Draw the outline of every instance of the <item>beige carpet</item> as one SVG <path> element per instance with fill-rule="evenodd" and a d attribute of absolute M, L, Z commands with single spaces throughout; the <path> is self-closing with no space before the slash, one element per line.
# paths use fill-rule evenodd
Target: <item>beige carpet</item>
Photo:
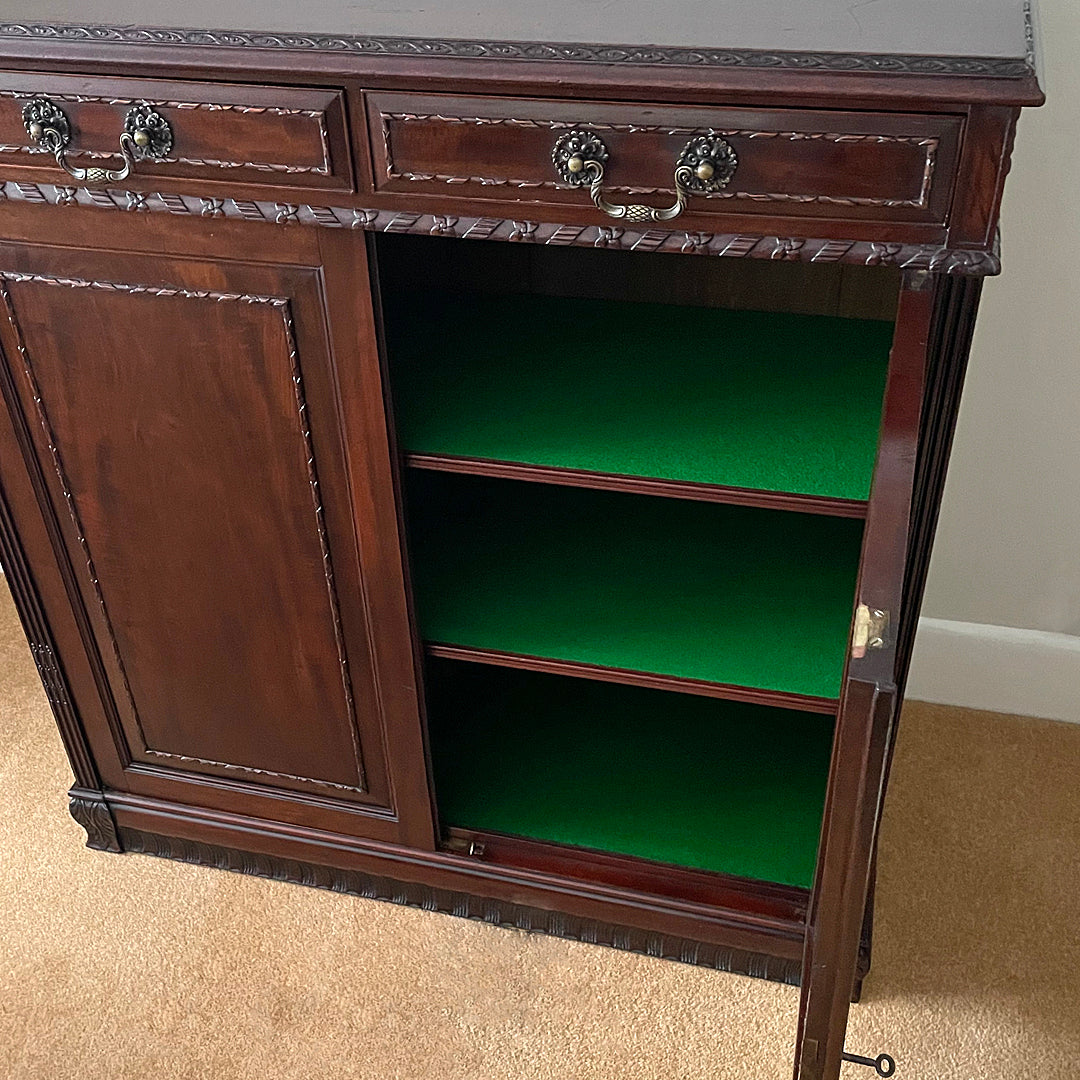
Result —
<path fill-rule="evenodd" d="M 504 1080 L 788 1080 L 798 991 L 677 964 L 148 857 L 91 852 L 65 808 L 70 773 L 5 588 L 0 584 L 0 843 L 0 891 L 6 917 L 0 932 L 0 1077 L 99 1080 L 213 1077 L 217 1080 Z M 904 717 L 882 842 L 876 951 L 865 1002 L 854 1008 L 848 1048 L 897 1055 L 899 1080 L 1053 1080 L 1075 1075 L 1080 1055 L 1080 728 L 913 704 Z M 871 1080 L 873 1073 L 848 1065 L 844 1077 Z"/>

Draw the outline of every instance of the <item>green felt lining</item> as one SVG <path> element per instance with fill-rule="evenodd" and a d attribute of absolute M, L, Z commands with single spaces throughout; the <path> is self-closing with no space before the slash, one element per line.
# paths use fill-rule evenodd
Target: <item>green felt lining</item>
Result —
<path fill-rule="evenodd" d="M 437 800 L 442 824 L 519 835 L 807 888 L 812 884 L 831 749 L 833 718 L 678 694 L 459 662 L 432 660 L 428 672 L 428 716 Z"/>
<path fill-rule="evenodd" d="M 862 521 L 413 470 L 408 479 L 409 523 L 414 588 L 421 633 L 426 640 L 822 697 L 838 697 L 847 646 L 862 533 Z"/>
<path fill-rule="evenodd" d="M 435 294 L 388 312 L 388 345 L 400 443 L 409 452 L 469 457 L 859 500 L 869 495 L 893 324 L 882 321 L 529 295 L 497 296 Z"/>

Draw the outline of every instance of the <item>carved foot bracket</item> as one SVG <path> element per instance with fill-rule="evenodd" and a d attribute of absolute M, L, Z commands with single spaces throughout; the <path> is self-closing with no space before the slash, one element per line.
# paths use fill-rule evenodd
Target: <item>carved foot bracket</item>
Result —
<path fill-rule="evenodd" d="M 93 849 L 121 853 L 124 849 L 121 844 L 112 814 L 101 792 L 77 787 L 69 791 L 69 807 L 71 815 L 87 832 L 87 847 Z"/>

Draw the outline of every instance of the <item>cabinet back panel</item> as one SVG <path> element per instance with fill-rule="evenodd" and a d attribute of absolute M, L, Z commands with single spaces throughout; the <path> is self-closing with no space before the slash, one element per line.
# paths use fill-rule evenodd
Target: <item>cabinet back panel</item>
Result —
<path fill-rule="evenodd" d="M 860 521 L 447 474 L 414 472 L 408 484 L 413 574 L 419 628 L 425 641 L 821 698 L 837 698 L 845 661 L 862 534 Z"/>
<path fill-rule="evenodd" d="M 429 721 L 437 799 L 443 825 L 520 835 L 807 888 L 814 871 L 832 740 L 833 718 L 754 705 L 716 701 L 674 693 L 449 661 L 429 663 Z"/>
<path fill-rule="evenodd" d="M 328 578 L 329 549 L 321 512 L 296 343 L 288 303 L 270 298 L 95 285 L 44 278 L 16 278 L 7 283 L 12 320 L 25 346 L 25 371 L 15 375 L 40 396 L 38 419 L 55 447 L 52 463 L 66 492 L 58 511 L 82 533 L 72 561 L 88 568 L 103 627 L 101 647 L 134 757 L 180 768 L 222 767 L 247 780 L 278 773 L 321 786 L 362 787 L 361 764 L 336 600 Z"/>
<path fill-rule="evenodd" d="M 896 313 L 900 274 L 891 268 L 725 258 L 642 258 L 639 252 L 476 241 L 462 243 L 441 238 L 378 234 L 379 273 L 385 295 L 410 295 L 416 288 L 433 286 L 498 295 L 528 292 L 536 294 L 792 313 L 893 321 Z"/>
<path fill-rule="evenodd" d="M 530 295 L 485 296 L 474 293 L 414 293 L 407 304 L 387 298 L 387 340 L 400 443 L 407 452 L 494 460 L 856 500 L 867 500 L 870 490 L 893 326 L 890 322 Z"/>

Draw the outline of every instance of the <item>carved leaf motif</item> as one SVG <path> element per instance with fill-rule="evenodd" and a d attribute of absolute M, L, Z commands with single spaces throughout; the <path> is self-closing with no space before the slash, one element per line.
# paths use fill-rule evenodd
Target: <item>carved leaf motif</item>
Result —
<path fill-rule="evenodd" d="M 735 234 L 688 234 L 684 231 L 515 221 L 496 218 L 453 218 L 448 215 L 359 208 L 313 206 L 147 192 L 138 201 L 137 209 L 183 215 L 278 221 L 285 224 L 433 235 L 451 227 L 457 236 L 554 244 L 686 253 L 690 254 L 900 266 L 942 273 L 987 276 L 1001 272 L 997 249 L 986 251 L 858 240 L 783 238 Z M 128 192 L 10 182 L 0 184 L 0 202 L 5 198 L 63 205 L 91 203 L 108 210 L 129 207 Z"/>
<path fill-rule="evenodd" d="M 408 56 L 458 57 L 503 60 L 511 59 L 643 65 L 845 71 L 982 76 L 1001 78 L 1024 78 L 1034 71 L 1034 35 L 1030 3 L 1024 4 L 1029 55 L 1023 58 L 1012 58 L 794 52 L 771 52 L 731 49 L 693 49 L 676 47 L 390 37 L 343 35 L 289 35 L 246 32 L 155 28 L 133 26 L 55 25 L 28 23 L 0 23 L 0 36 L 88 41 L 115 41 L 143 45 L 245 48 Z"/>

